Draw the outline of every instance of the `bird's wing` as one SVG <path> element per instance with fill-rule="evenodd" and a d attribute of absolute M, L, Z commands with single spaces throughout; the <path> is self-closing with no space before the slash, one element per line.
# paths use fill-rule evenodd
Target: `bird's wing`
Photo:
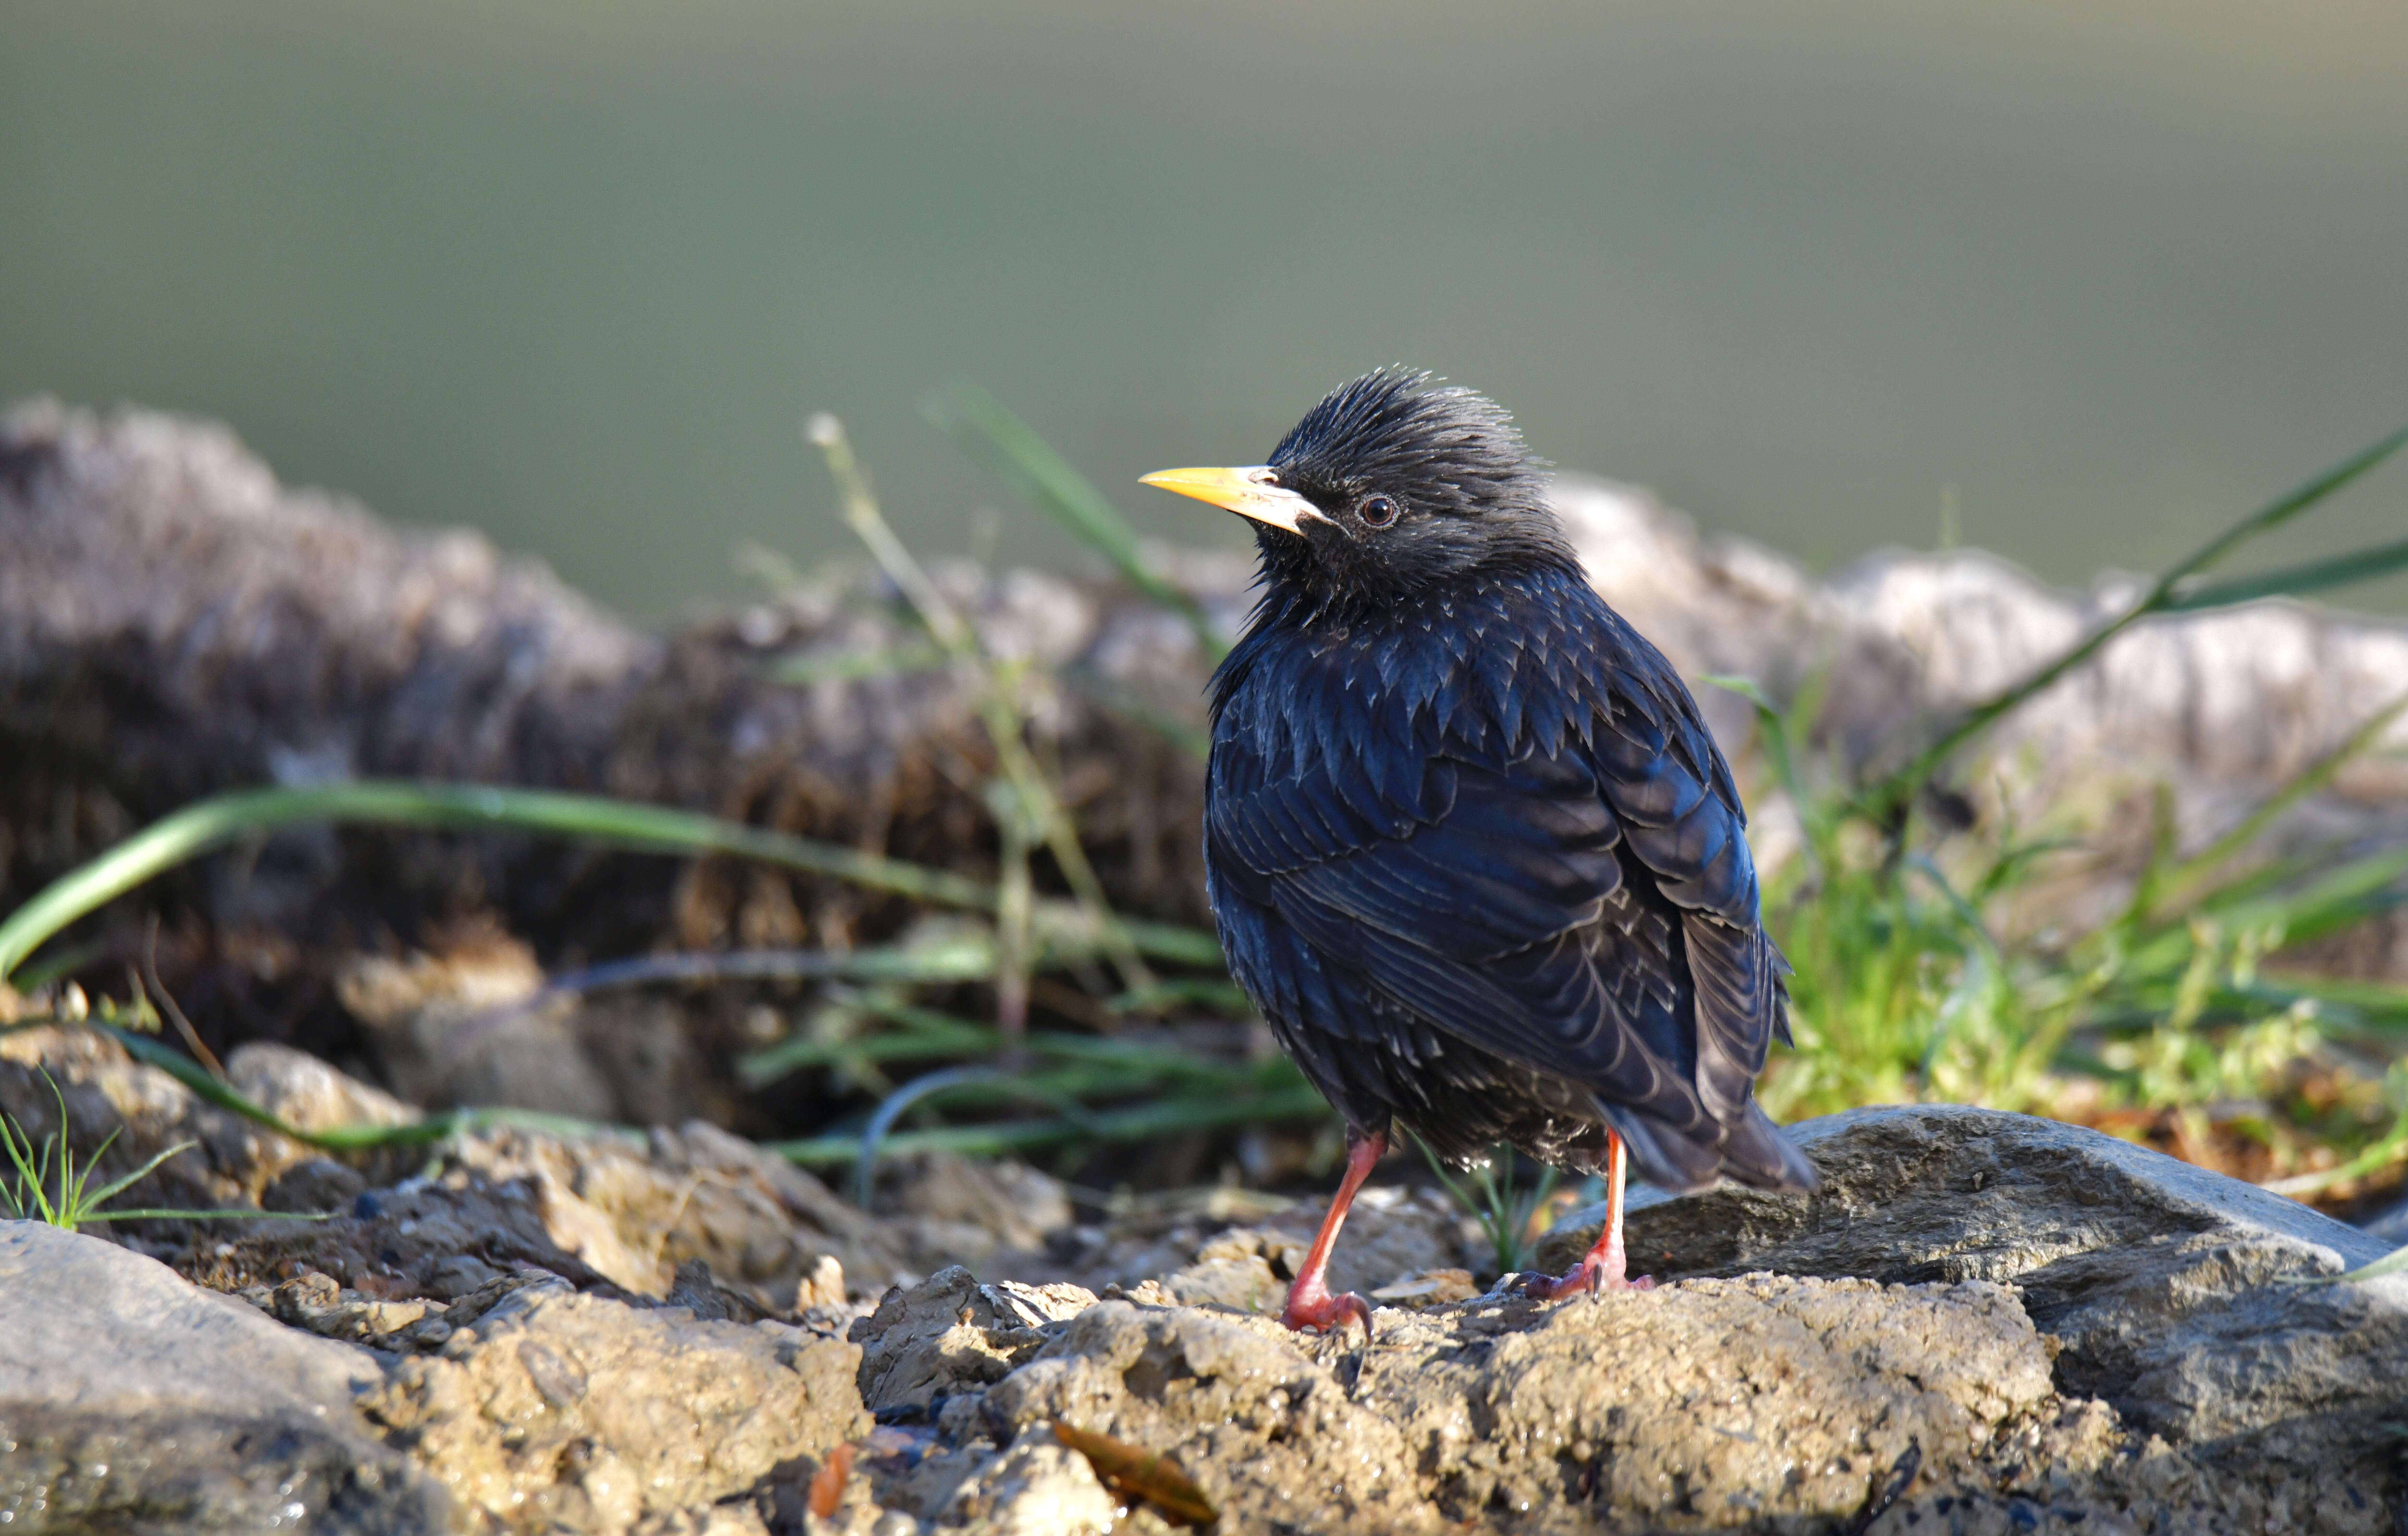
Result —
<path fill-rule="evenodd" d="M 1694 999 L 1698 1091 L 1718 1121 L 1729 1123 L 1739 1114 L 1773 1039 L 1788 1041 L 1783 958 L 1761 928 L 1757 883 L 1745 835 L 1745 816 L 1727 768 L 1687 690 L 1659 653 L 1625 625 L 1616 668 L 1588 732 L 1589 755 L 1604 796 L 1623 828 L 1627 849 L 1679 918 Z"/>
<path fill-rule="evenodd" d="M 1274 912 L 1324 959 L 1359 973 L 1410 1012 L 1470 1044 L 1581 1084 L 1679 1132 L 1718 1140 L 1687 1077 L 1678 1032 L 1675 940 L 1668 916 L 1627 887 L 1621 829 L 1593 771 L 1576 756 L 1529 757 L 1507 767 L 1376 749 L 1333 771 L 1310 769 L 1240 792 L 1216 787 L 1206 830 L 1224 893 Z M 1277 997 L 1296 979 L 1247 974 L 1254 969 L 1242 937 L 1232 960 L 1243 979 Z M 1216 743 L 1216 779 L 1240 777 L 1218 758 L 1244 748 Z M 1362 1029 L 1362 1020 L 1314 1020 L 1340 1035 Z"/>
<path fill-rule="evenodd" d="M 1559 1074 L 1710 1146 L 1751 1116 L 1750 1085 L 1782 1021 L 1781 960 L 1757 925 L 1756 879 L 1729 773 L 1670 664 L 1627 627 L 1553 660 L 1578 672 L 1485 690 L 1516 716 L 1467 728 L 1464 711 L 1389 715 L 1337 690 L 1289 696 L 1297 711 L 1270 735 L 1311 734 L 1323 747 L 1303 752 L 1257 745 L 1243 729 L 1217 736 L 1206 831 L 1219 891 L 1276 913 L 1321 955 L 1368 978 L 1382 993 L 1451 1035 L 1542 1071 Z M 1297 983 L 1249 951 L 1255 939 L 1224 922 L 1240 980 L 1266 998 Z M 1365 1029 L 1361 1020 L 1315 1021 L 1341 1037 Z M 1541 704 L 1567 728 L 1528 716 Z"/>

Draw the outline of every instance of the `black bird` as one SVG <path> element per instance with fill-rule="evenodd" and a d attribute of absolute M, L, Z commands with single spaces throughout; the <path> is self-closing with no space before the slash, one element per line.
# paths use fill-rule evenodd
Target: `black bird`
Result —
<path fill-rule="evenodd" d="M 1547 504 L 1545 477 L 1506 413 L 1482 395 L 1393 367 L 1348 382 L 1313 407 L 1259 467 L 1162 470 L 1144 481 L 1234 510 L 1258 524 L 1260 600 L 1245 633 L 1213 677 L 1204 835 L 1209 895 L 1233 973 L 1348 1129 L 1347 1172 L 1283 1313 L 1289 1328 L 1370 1325 L 1367 1300 L 1326 1292 L 1325 1265 L 1349 1204 L 1399 1121 L 1456 1164 L 1475 1164 L 1501 1141 L 1559 1169 L 1604 1170 L 1611 1193 L 1608 1227 L 1577 1270 L 1527 1287 L 1542 1297 L 1626 1285 L 1620 1213 L 1627 1159 L 1649 1184 L 1684 1192 L 1727 1176 L 1757 1187 L 1813 1190 L 1816 1174 L 1752 1098 L 1770 1040 L 1788 1040 L 1783 958 L 1763 931 L 1741 797 L 1687 689 L 1663 655 L 1596 595 Z"/>

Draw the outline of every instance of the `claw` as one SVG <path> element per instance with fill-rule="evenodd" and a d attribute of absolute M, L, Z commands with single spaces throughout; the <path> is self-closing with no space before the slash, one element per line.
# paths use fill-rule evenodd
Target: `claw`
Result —
<path fill-rule="evenodd" d="M 1653 1288 L 1654 1282 L 1647 1276 L 1627 1281 L 1622 1226 L 1626 1152 L 1618 1134 L 1608 1130 L 1608 1216 L 1597 1241 L 1576 1268 L 1558 1278 L 1533 1275 L 1522 1277 L 1515 1286 L 1522 1294 L 1541 1300 L 1560 1299 L 1584 1290 L 1596 1300 L 1607 1290 L 1643 1290 Z"/>
<path fill-rule="evenodd" d="M 1373 1338 L 1372 1309 L 1368 1299 L 1358 1293 L 1304 1295 L 1292 1290 L 1282 1314 L 1283 1325 L 1293 1331 L 1312 1328 L 1327 1336 L 1342 1334 L 1349 1320 L 1360 1322 L 1368 1344 Z"/>
<path fill-rule="evenodd" d="M 1346 1172 L 1305 1260 L 1291 1285 L 1282 1314 L 1283 1325 L 1294 1331 L 1312 1327 L 1329 1336 L 1342 1332 L 1349 1318 L 1361 1322 L 1368 1344 L 1372 1335 L 1371 1306 L 1366 1298 L 1354 1293 L 1332 1296 L 1326 1289 L 1325 1277 L 1329 1255 L 1350 1204 L 1387 1144 L 1384 1130 L 1369 1134 L 1349 1144 Z"/>
<path fill-rule="evenodd" d="M 1627 1281 L 1593 1255 L 1563 1276 L 1526 1275 L 1517 1280 L 1515 1289 L 1523 1295 L 1538 1300 L 1555 1300 L 1585 1292 L 1594 1299 L 1600 1299 L 1606 1291 L 1654 1289 L 1654 1281 L 1647 1276 Z"/>

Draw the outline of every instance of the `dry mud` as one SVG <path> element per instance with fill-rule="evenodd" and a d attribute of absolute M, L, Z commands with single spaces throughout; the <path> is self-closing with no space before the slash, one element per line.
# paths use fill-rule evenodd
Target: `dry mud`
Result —
<path fill-rule="evenodd" d="M 704 1126 L 605 1141 L 501 1130 L 416 1152 L 408 1170 L 332 1160 L 238 1124 L 94 1038 L 34 1029 L 0 1039 L 0 1109 L 34 1116 L 41 1067 L 66 1089 L 77 1133 L 201 1141 L 163 1170 L 161 1198 L 316 1194 L 334 1219 L 297 1227 L 143 1226 L 119 1244 L 18 1223 L 0 1227 L 0 1338 L 46 1341 L 0 1357 L 0 1507 L 11 1529 L 676 1533 L 1158 1532 L 1210 1510 L 1220 1531 L 2387 1531 L 2401 1516 L 2396 1415 L 2408 1313 L 2391 1283 L 2299 1287 L 2280 1279 L 2358 1265 L 2382 1245 L 2296 1206 L 2062 1127 L 1938 1108 L 1871 1112 L 1802 1128 L 1830 1188 L 1811 1203 L 1725 1192 L 1641 1208 L 1633 1245 L 1663 1276 L 1656 1287 L 1545 1305 L 1441 1277 L 1478 1264 L 1459 1217 L 1422 1194 L 1375 1192 L 1348 1228 L 1340 1282 L 1431 1302 L 1379 1306 L 1373 1340 L 1290 1335 L 1269 1317 L 1316 1213 L 1224 1191 L 1083 1227 L 1043 1175 L 934 1161 L 911 1169 L 910 1210 L 865 1214 L 807 1175 Z M 242 1064 L 294 1115 L 355 1116 L 359 1086 L 290 1054 Z M 1583 1241 L 1576 1213 L 1551 1245 Z"/>

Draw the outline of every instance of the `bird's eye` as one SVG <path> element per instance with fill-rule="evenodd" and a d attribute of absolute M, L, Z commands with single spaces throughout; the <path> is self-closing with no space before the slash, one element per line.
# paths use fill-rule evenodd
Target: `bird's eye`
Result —
<path fill-rule="evenodd" d="M 1383 529 L 1395 522 L 1398 511 L 1398 503 L 1392 498 L 1383 495 L 1375 495 L 1364 500 L 1358 508 L 1358 516 L 1367 526 Z"/>

